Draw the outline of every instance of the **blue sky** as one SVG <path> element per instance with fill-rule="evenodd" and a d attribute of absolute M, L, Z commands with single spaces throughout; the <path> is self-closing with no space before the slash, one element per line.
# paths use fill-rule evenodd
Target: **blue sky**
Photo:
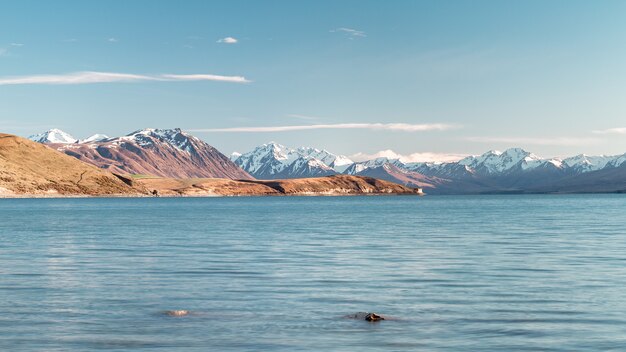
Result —
<path fill-rule="evenodd" d="M 26 136 L 56 126 L 80 138 L 97 132 L 117 136 L 146 127 L 187 129 L 226 153 L 248 150 L 270 140 L 293 146 L 315 146 L 348 155 L 391 149 L 399 153 L 477 154 L 489 150 L 518 146 L 546 157 L 579 154 L 620 154 L 626 152 L 626 1 L 365 1 L 89 1 L 0 1 L 0 131 Z"/>

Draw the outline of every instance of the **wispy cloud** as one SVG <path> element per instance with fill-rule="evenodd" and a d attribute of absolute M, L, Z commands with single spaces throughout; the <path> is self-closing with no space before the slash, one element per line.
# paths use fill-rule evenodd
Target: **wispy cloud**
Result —
<path fill-rule="evenodd" d="M 21 47 L 25 45 L 21 43 L 17 43 L 13 42 L 14 43 L 9 43 L 9 44 L 3 47 L 0 47 L 0 57 L 7 56 L 11 56 L 13 50 L 17 50 L 20 46 Z"/>
<path fill-rule="evenodd" d="M 613 128 L 602 130 L 594 130 L 593 133 L 598 134 L 626 134 L 626 127 L 621 127 L 617 128 Z"/>
<path fill-rule="evenodd" d="M 391 159 L 398 159 L 403 162 L 452 162 L 460 160 L 468 155 L 464 154 L 448 153 L 433 153 L 429 152 L 405 154 L 401 154 L 397 153 L 392 150 L 384 150 L 372 154 L 362 153 L 358 153 L 350 156 L 351 159 L 355 161 L 364 161 L 384 157 Z"/>
<path fill-rule="evenodd" d="M 308 130 L 329 129 L 357 129 L 380 130 L 400 131 L 411 132 L 439 130 L 449 130 L 458 126 L 443 124 L 417 124 L 395 123 L 344 123 L 342 124 L 325 124 L 303 125 L 280 126 L 262 127 L 244 127 L 222 128 L 196 129 L 190 129 L 191 132 L 282 132 Z"/>
<path fill-rule="evenodd" d="M 191 74 L 185 75 L 169 74 L 147 75 L 107 72 L 98 72 L 86 71 L 55 75 L 36 75 L 8 77 L 0 77 L 0 85 L 48 84 L 55 85 L 82 84 L 122 82 L 161 81 L 216 81 L 238 83 L 246 83 L 251 82 L 242 76 L 227 76 L 207 74 Z"/>
<path fill-rule="evenodd" d="M 217 43 L 231 44 L 235 44 L 239 41 L 236 38 L 232 37 L 224 37 L 226 38 L 222 38 L 218 40 L 217 39 Z"/>
<path fill-rule="evenodd" d="M 316 120 L 320 119 L 319 117 L 303 115 L 299 114 L 289 114 L 286 116 L 293 118 L 304 120 Z"/>
<path fill-rule="evenodd" d="M 330 30 L 330 32 L 335 33 L 342 33 L 346 35 L 352 39 L 354 37 L 366 37 L 366 35 L 364 31 L 353 29 L 351 28 L 341 27 L 334 29 Z"/>
<path fill-rule="evenodd" d="M 107 41 L 113 43 L 118 42 L 118 39 L 111 37 L 112 38 L 108 38 Z"/>
<path fill-rule="evenodd" d="M 481 143 L 502 143 L 512 145 L 533 145 L 556 146 L 574 146 L 595 144 L 601 141 L 597 138 L 577 137 L 555 137 L 551 138 L 513 137 L 470 137 L 466 139 L 467 141 Z"/>

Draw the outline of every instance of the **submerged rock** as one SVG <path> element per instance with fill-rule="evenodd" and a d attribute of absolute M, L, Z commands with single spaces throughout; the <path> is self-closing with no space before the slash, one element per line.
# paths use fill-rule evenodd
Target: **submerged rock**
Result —
<path fill-rule="evenodd" d="M 373 322 L 383 320 L 385 320 L 385 318 L 375 313 L 370 313 L 366 315 L 365 320 L 368 321 Z"/>
<path fill-rule="evenodd" d="M 376 322 L 381 320 L 385 320 L 386 319 L 382 316 L 375 313 L 369 312 L 360 312 L 346 316 L 346 318 L 359 320 L 363 320 L 371 322 Z"/>
<path fill-rule="evenodd" d="M 189 315 L 190 312 L 187 310 L 168 310 L 164 312 L 167 315 L 173 317 L 181 317 Z"/>

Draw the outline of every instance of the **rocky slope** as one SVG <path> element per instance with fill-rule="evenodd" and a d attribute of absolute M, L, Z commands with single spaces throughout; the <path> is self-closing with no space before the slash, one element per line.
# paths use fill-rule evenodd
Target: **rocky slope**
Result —
<path fill-rule="evenodd" d="M 49 148 L 43 145 L 17 136 L 0 133 L 0 196 L 34 196 L 77 195 L 81 196 L 88 195 L 94 196 L 119 195 L 131 196 L 140 194 L 140 192 L 130 187 L 110 173 Z"/>
<path fill-rule="evenodd" d="M 39 135 L 36 139 L 59 151 L 83 161 L 115 173 L 124 174 L 144 174 L 163 177 L 184 178 L 196 178 L 201 177 L 212 178 L 253 179 L 250 175 L 237 166 L 223 154 L 205 142 L 178 129 L 146 129 L 133 132 L 125 136 L 112 138 L 102 135 L 95 135 L 80 141 L 69 142 L 74 137 L 61 139 L 68 142 L 60 143 L 61 138 L 49 138 L 44 136 L 59 134 L 57 129 L 53 134 L 49 132 Z"/>

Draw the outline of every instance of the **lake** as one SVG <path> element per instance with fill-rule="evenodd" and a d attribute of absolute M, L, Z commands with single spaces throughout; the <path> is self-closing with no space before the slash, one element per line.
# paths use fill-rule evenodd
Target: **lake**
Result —
<path fill-rule="evenodd" d="M 195 198 L 77 199 L 2 199 L 0 207 L 0 351 L 209 351 L 351 351 L 363 349 L 385 351 L 626 351 L 626 195 L 495 195 L 491 196 L 427 196 Z M 374 323 L 343 318 L 359 311 L 377 312 L 393 319 Z M 188 309 L 191 315 L 171 318 L 165 310 Z"/>

